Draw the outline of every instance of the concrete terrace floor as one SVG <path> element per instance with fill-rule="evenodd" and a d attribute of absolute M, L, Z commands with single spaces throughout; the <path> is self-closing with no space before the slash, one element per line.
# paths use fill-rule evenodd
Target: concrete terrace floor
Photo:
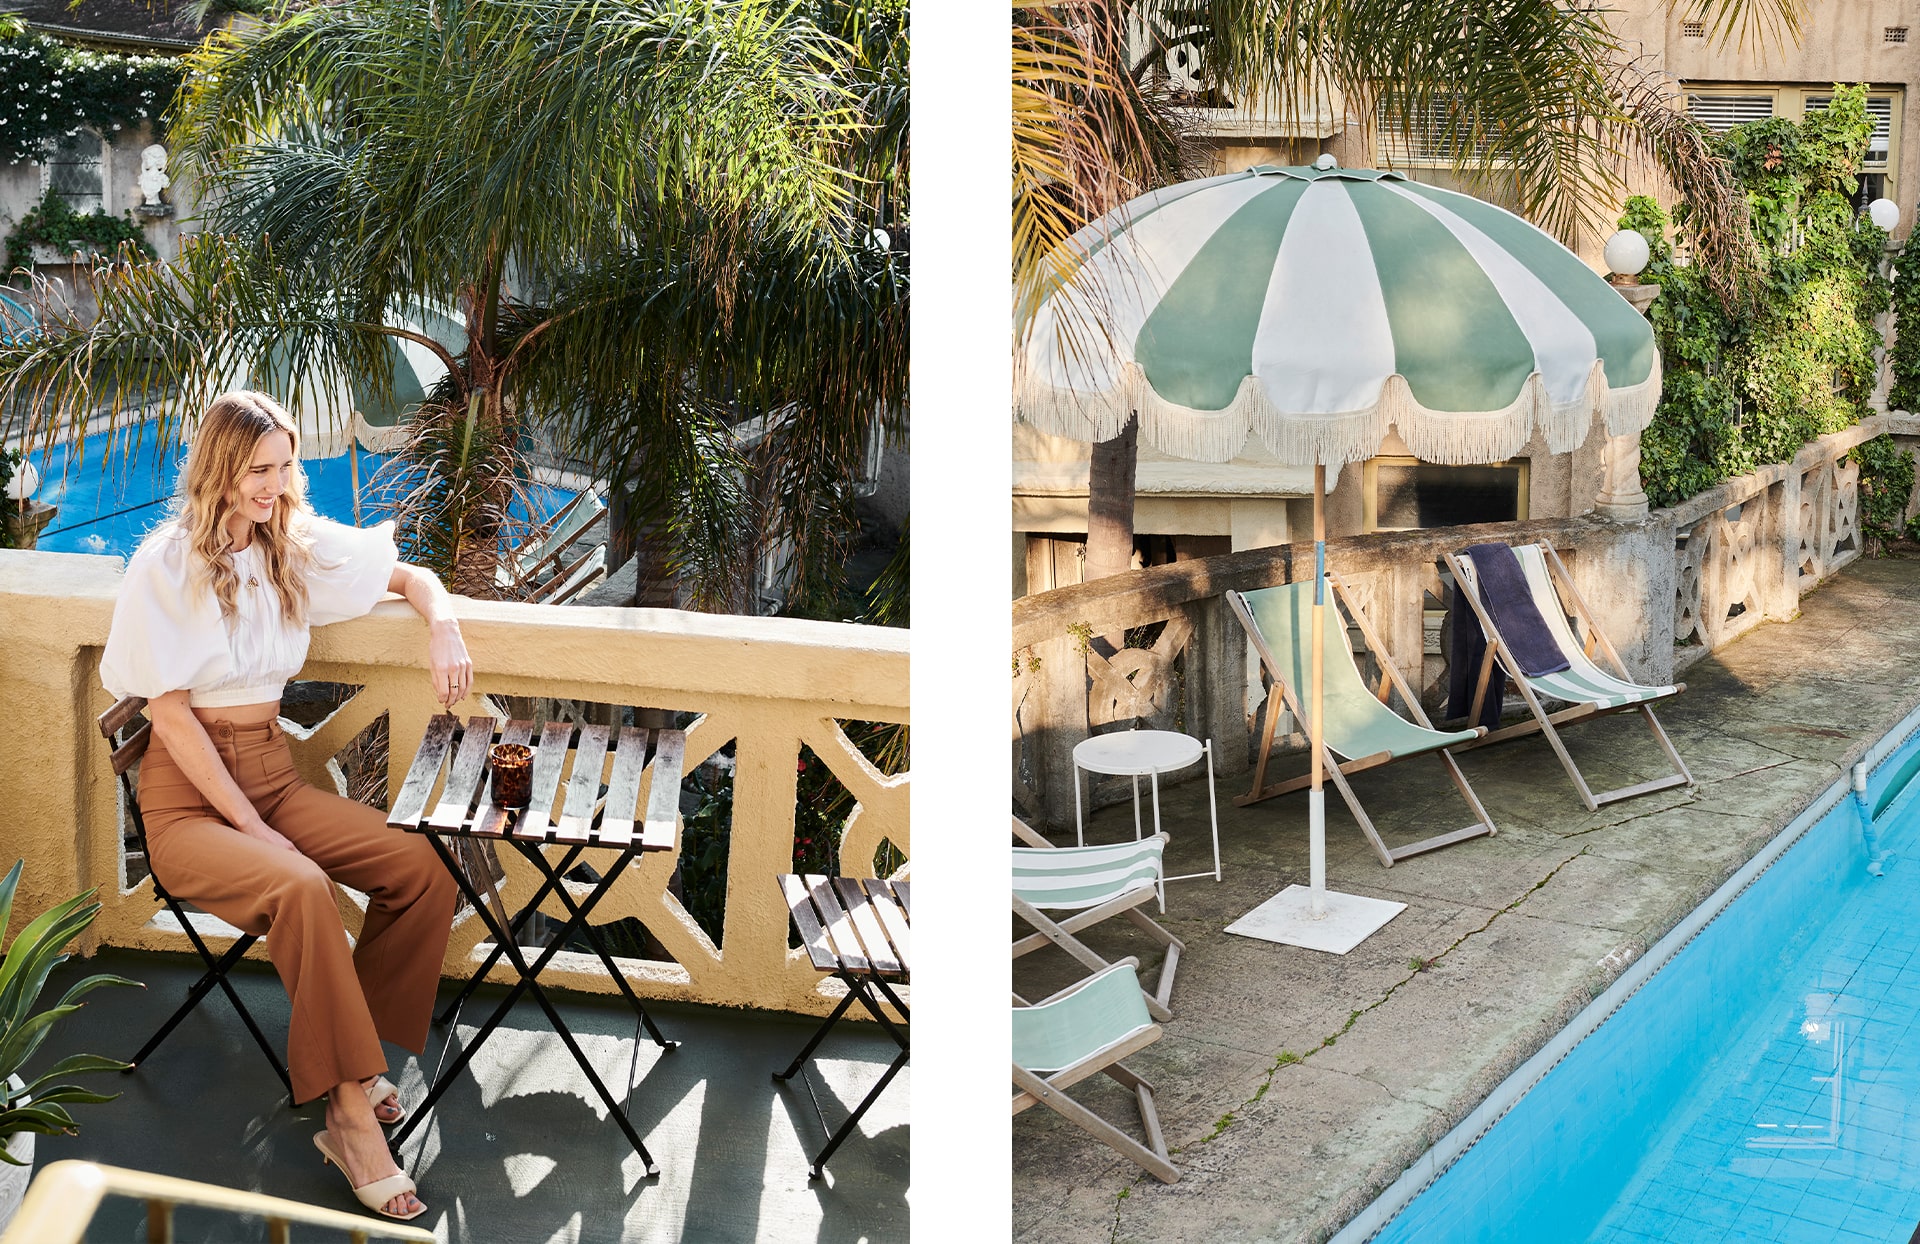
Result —
<path fill-rule="evenodd" d="M 600 1075 L 617 1097 L 630 1082 L 629 1114 L 662 1172 L 652 1181 L 534 1002 L 523 998 L 400 1152 L 429 1209 L 416 1223 L 450 1244 L 651 1244 L 662 1241 L 887 1242 L 907 1240 L 910 1066 L 888 1088 L 828 1164 L 826 1181 L 809 1183 L 808 1159 L 827 1138 L 800 1076 L 782 1086 L 771 1079 L 802 1047 L 818 1021 L 790 1015 L 668 1004 L 648 1008 L 665 1035 L 683 1044 L 669 1055 L 634 1037 L 638 1021 L 620 1001 L 549 991 Z M 38 1138 L 37 1166 L 70 1157 L 275 1195 L 349 1212 L 359 1209 L 340 1173 L 323 1165 L 310 1137 L 325 1124 L 322 1102 L 296 1108 L 222 996 L 207 998 L 136 1072 L 94 1077 L 91 1088 L 123 1094 L 110 1104 L 76 1106 L 77 1136 Z M 75 1050 L 128 1057 L 174 1008 L 197 973 L 184 957 L 108 951 L 61 967 L 44 996 L 53 1000 L 82 972 L 112 972 L 146 982 L 148 989 L 97 989 L 36 1055 L 36 1067 Z M 840 1024 L 806 1074 L 832 1129 L 879 1078 L 896 1049 L 875 1024 Z M 284 1039 L 289 1005 L 271 967 L 248 963 L 233 978 L 271 1042 Z M 449 1057 L 447 1028 L 434 1027 L 420 1059 L 389 1045 L 390 1074 L 410 1107 L 424 1097 L 429 1076 Z M 189 1244 L 264 1241 L 266 1224 L 188 1209 L 177 1212 L 174 1239 Z M 142 1205 L 113 1198 L 95 1219 L 87 1241 L 146 1240 Z M 489 985 L 469 1000 L 452 1027 L 467 1040 L 505 991 Z M 294 1228 L 295 1241 L 345 1240 L 345 1235 Z"/>
<path fill-rule="evenodd" d="M 1767 625 L 1683 672 L 1688 691 L 1657 711 L 1698 783 L 1586 812 L 1544 740 L 1535 736 L 1464 754 L 1460 763 L 1501 832 L 1382 868 L 1331 788 L 1328 795 L 1329 888 L 1407 902 L 1409 909 L 1344 958 L 1225 934 L 1223 927 L 1288 884 L 1307 880 L 1306 795 L 1297 794 L 1238 809 L 1229 801 L 1249 779 L 1222 780 L 1219 799 L 1225 879 L 1174 882 L 1163 922 L 1186 943 L 1163 1039 L 1128 1062 L 1156 1086 L 1160 1117 L 1182 1179 L 1164 1186 L 1044 1108 L 1013 1120 L 1014 1240 L 1026 1242 L 1322 1241 L 1330 1237 L 1619 974 L 1771 838 L 1920 701 L 1920 561 L 1858 561 L 1804 600 L 1797 621 Z M 1357 776 L 1354 787 L 1389 842 L 1406 842 L 1471 819 L 1438 763 L 1418 759 Z M 1596 790 L 1657 776 L 1665 761 L 1638 717 L 1617 716 L 1573 728 L 1563 737 Z M 1211 868 L 1204 781 L 1163 790 L 1169 874 Z M 1039 997 L 1079 975 L 1065 955 L 1049 949 L 1015 963 L 1015 989 Z M 1118 919 L 1085 935 L 1103 955 L 1140 954 L 1147 978 L 1157 972 L 1157 948 Z M 1130 1096 L 1102 1076 L 1073 1089 L 1077 1099 L 1139 1134 Z M 1131 812 L 1123 803 L 1092 818 L 1090 842 L 1131 835 Z"/>

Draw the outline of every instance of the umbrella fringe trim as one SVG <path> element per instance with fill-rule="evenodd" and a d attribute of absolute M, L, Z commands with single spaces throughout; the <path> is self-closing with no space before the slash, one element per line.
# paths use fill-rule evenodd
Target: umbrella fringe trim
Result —
<path fill-rule="evenodd" d="M 1048 434 L 1091 443 L 1111 439 L 1123 432 L 1129 415 L 1138 411 L 1142 436 L 1155 450 L 1188 461 L 1227 463 L 1242 453 L 1249 435 L 1255 433 L 1281 463 L 1340 466 L 1376 456 L 1389 430 L 1395 428 L 1415 456 L 1429 462 L 1460 465 L 1501 461 L 1521 451 L 1538 430 L 1552 453 L 1568 452 L 1584 442 L 1599 416 L 1612 436 L 1640 431 L 1650 422 L 1660 397 L 1661 370 L 1656 356 L 1650 376 L 1638 386 L 1609 389 L 1603 362 L 1596 360 L 1582 394 L 1570 403 L 1553 403 L 1538 372 L 1529 377 L 1512 403 L 1494 412 L 1437 411 L 1420 404 L 1402 375 L 1388 376 L 1374 405 L 1349 412 L 1284 412 L 1269 399 L 1259 378 L 1247 375 L 1230 405 L 1218 411 L 1198 410 L 1161 398 L 1136 362 L 1124 365 L 1118 383 L 1100 394 L 1060 389 L 1030 376 L 1016 377 L 1014 416 Z"/>

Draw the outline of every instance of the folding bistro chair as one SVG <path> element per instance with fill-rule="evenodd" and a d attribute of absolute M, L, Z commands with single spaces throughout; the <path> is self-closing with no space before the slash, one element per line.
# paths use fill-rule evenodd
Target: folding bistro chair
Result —
<path fill-rule="evenodd" d="M 1012 1008 L 1012 1079 L 1017 1090 L 1011 1100 L 1014 1115 L 1043 1104 L 1166 1183 L 1177 1182 L 1179 1171 L 1171 1164 L 1154 1103 L 1152 1085 L 1124 1066 L 1120 1060 L 1156 1042 L 1162 1030 L 1150 1019 L 1130 961 L 1122 961 L 1034 1006 Z M 1099 1072 L 1107 1075 L 1135 1094 L 1147 1141 L 1145 1146 L 1066 1094 L 1065 1089 Z"/>
<path fill-rule="evenodd" d="M 1012 833 L 1030 846 L 1013 848 L 1013 912 L 1036 931 L 1012 943 L 1012 957 L 1016 959 L 1050 944 L 1057 945 L 1094 973 L 1112 965 L 1073 935 L 1116 914 L 1124 917 L 1166 949 L 1156 989 L 1143 992 L 1148 1011 L 1158 1020 L 1170 1019 L 1168 1004 L 1184 943 L 1139 909 L 1154 897 L 1162 874 L 1162 854 L 1169 837 L 1164 832 L 1139 841 L 1083 847 L 1056 847 L 1017 818 L 1012 818 Z M 1057 922 L 1046 911 L 1074 913 Z"/>
<path fill-rule="evenodd" d="M 1684 692 L 1685 683 L 1657 687 L 1633 682 L 1619 655 L 1601 631 L 1551 543 L 1544 541 L 1512 547 L 1526 587 L 1519 599 L 1490 601 L 1482 567 L 1476 567 L 1469 550 L 1445 558 L 1487 639 L 1487 650 L 1477 674 L 1469 720 L 1479 720 L 1496 660 L 1516 686 L 1532 719 L 1488 733 L 1473 746 L 1539 731 L 1544 733 L 1589 811 L 1609 803 L 1693 782 L 1689 771 L 1653 712 L 1652 703 Z M 1562 742 L 1558 728 L 1628 710 L 1639 712 L 1677 773 L 1597 794 L 1592 791 Z M 1536 612 L 1566 669 L 1528 674 L 1494 615 L 1506 616 L 1508 626 L 1527 625 L 1526 612 Z M 1604 671 L 1591 658 L 1597 650 L 1616 672 Z M 1549 714 L 1545 701 L 1561 701 L 1570 706 Z M 1568 620 L 1571 612 L 1586 638 L 1577 637 Z"/>
<path fill-rule="evenodd" d="M 168 892 L 153 866 L 135 785 L 129 771 L 142 758 L 151 740 L 151 723 L 138 717 L 148 702 L 142 697 L 130 696 L 120 700 L 98 718 L 99 729 L 112 749 L 111 759 L 141 851 L 147 860 L 154 895 L 172 914 L 207 967 L 205 972 L 189 989 L 183 1003 L 129 1061 L 128 1073 L 144 1061 L 217 984 L 220 988 L 290 1094 L 291 1088 L 288 1070 L 226 977 L 257 939 L 254 935 L 241 933 L 223 955 L 215 956 L 178 900 Z"/>
<path fill-rule="evenodd" d="M 774 1080 L 785 1082 L 797 1074 L 854 1001 L 859 1001 L 900 1049 L 898 1055 L 812 1161 L 810 1179 L 821 1179 L 825 1164 L 909 1059 L 908 1009 L 891 984 L 907 984 L 911 976 L 910 882 L 811 875 L 782 875 L 777 879 L 793 920 L 815 969 L 838 977 L 848 991 L 785 1070 L 774 1073 Z M 881 1005 L 882 996 L 902 1021 L 895 1025 Z"/>
<path fill-rule="evenodd" d="M 1336 608 L 1325 629 L 1323 641 L 1324 768 L 1384 866 L 1471 838 L 1498 832 L 1448 749 L 1477 739 L 1484 731 L 1477 727 L 1459 731 L 1436 731 L 1338 575 L 1328 573 L 1329 600 L 1345 604 L 1384 674 L 1375 690 L 1366 687 Z M 1310 689 L 1313 588 L 1311 581 L 1225 595 L 1273 682 L 1250 793 L 1234 800 L 1242 806 L 1309 786 L 1309 775 L 1266 785 L 1266 774 L 1279 716 L 1276 695 L 1306 731 L 1309 725 L 1305 698 Z M 1426 753 L 1437 756 L 1476 819 L 1463 827 L 1396 848 L 1387 847 L 1347 781 L 1348 775 Z M 1415 720 L 1403 719 L 1386 702 L 1395 689 Z"/>

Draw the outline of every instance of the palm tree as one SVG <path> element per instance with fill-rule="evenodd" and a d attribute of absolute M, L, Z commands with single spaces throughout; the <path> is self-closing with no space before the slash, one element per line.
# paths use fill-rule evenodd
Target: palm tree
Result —
<path fill-rule="evenodd" d="M 1016 341 L 1024 337 L 1036 306 L 1079 262 L 1073 234 L 1141 192 L 1184 178 L 1180 161 L 1164 158 L 1165 108 L 1145 82 L 1148 66 L 1172 45 L 1202 48 L 1212 82 L 1238 98 L 1300 98 L 1335 91 L 1361 116 L 1385 115 L 1404 127 L 1430 117 L 1452 136 L 1456 171 L 1503 180 L 1505 192 L 1539 223 L 1569 238 L 1616 202 L 1622 156 L 1650 158 L 1694 206 L 1695 257 L 1730 303 L 1754 265 L 1743 200 L 1700 128 L 1671 106 L 1671 85 L 1613 35 L 1599 0 L 1563 5 L 1514 0 L 1408 4 L 1401 0 L 1015 0 L 1013 210 Z M 1132 552 L 1133 425 L 1116 439 L 1095 446 L 1089 487 L 1088 577 L 1125 568 Z M 1806 11 L 1805 0 L 1667 0 L 1710 22 L 1715 38 L 1750 41 L 1797 37 Z M 1069 326 L 1067 349 L 1099 349 L 1100 324 Z"/>
<path fill-rule="evenodd" d="M 50 306 L 40 338 L 0 351 L 0 403 L 29 409 L 42 436 L 75 425 L 99 405 L 163 402 L 163 425 L 199 407 L 236 374 L 269 372 L 287 390 L 353 375 L 388 393 L 392 339 L 405 338 L 441 357 L 449 373 L 417 414 L 408 495 L 441 522 L 417 525 L 412 550 L 467 593 L 488 594 L 518 477 L 512 457 L 541 432 L 610 478 L 625 530 L 647 533 L 643 581 L 692 571 L 709 604 L 724 603 L 741 571 L 741 464 L 728 424 L 776 408 L 808 434 L 822 475 L 841 479 L 855 455 L 835 452 L 902 406 L 904 353 L 888 319 L 904 314 L 904 278 L 858 300 L 845 291 L 872 287 L 873 165 L 885 150 L 872 115 L 873 45 L 862 43 L 872 6 L 823 3 L 814 13 L 760 0 L 354 0 L 309 9 L 249 35 L 219 37 L 194 55 L 170 137 L 206 205 L 205 228 L 171 263 L 121 264 L 93 274 L 94 318 Z M 467 340 L 454 350 L 405 325 L 404 309 L 422 305 L 459 307 Z M 904 64 L 904 36 L 878 49 Z M 858 381 L 842 364 L 862 358 Z"/>

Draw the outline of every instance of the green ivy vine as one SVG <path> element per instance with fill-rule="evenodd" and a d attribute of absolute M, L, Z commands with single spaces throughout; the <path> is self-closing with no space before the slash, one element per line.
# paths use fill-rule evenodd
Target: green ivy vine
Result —
<path fill-rule="evenodd" d="M 37 161 L 61 140 L 89 127 L 107 138 L 126 127 L 157 120 L 169 106 L 185 72 L 181 63 L 170 58 L 130 56 L 73 47 L 28 30 L 18 18 L 0 16 L 0 165 Z"/>
<path fill-rule="evenodd" d="M 1897 333 L 1890 354 L 1892 381 L 1889 397 L 1890 409 L 1912 412 L 1920 409 L 1920 246 L 1910 241 L 1895 261 L 1892 290 L 1892 302 Z"/>
<path fill-rule="evenodd" d="M 73 242 L 82 242 L 88 250 L 110 257 L 117 255 L 122 243 L 130 243 L 136 251 L 151 259 L 158 259 L 157 252 L 130 214 L 114 216 L 100 210 L 84 214 L 75 212 L 56 192 L 49 190 L 38 205 L 23 216 L 7 239 L 7 271 L 31 264 L 31 245 L 38 243 L 65 252 Z"/>
<path fill-rule="evenodd" d="M 1642 279 L 1662 286 L 1650 313 L 1664 368 L 1662 400 L 1642 441 L 1642 483 L 1655 506 L 1668 506 L 1763 464 L 1789 460 L 1808 440 L 1852 425 L 1866 414 L 1876 373 L 1874 350 L 1881 340 L 1872 320 L 1889 307 L 1893 291 L 1878 269 L 1887 234 L 1855 214 L 1851 201 L 1871 130 L 1863 87 L 1836 87 L 1832 105 L 1797 122 L 1776 118 L 1733 128 L 1715 141 L 1745 193 L 1763 264 L 1741 307 L 1723 306 L 1668 239 L 1668 224 L 1684 244 L 1691 209 L 1681 203 L 1670 217 L 1648 196 L 1630 198 L 1619 224 L 1646 235 L 1652 254 Z M 1903 459 L 1909 488 L 1913 464 L 1888 441 L 1855 451 L 1863 470 L 1862 522 L 1871 537 L 1886 538 L 1905 503 L 1894 459 Z"/>

